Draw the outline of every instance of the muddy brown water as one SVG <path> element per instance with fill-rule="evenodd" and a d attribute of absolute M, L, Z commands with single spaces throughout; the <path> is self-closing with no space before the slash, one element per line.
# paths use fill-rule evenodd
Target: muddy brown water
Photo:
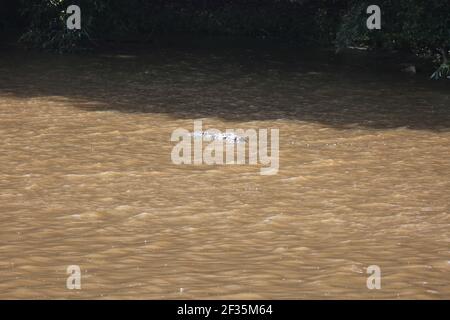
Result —
<path fill-rule="evenodd" d="M 293 54 L 280 55 L 252 50 L 187 51 L 158 49 L 133 53 L 102 53 L 77 56 L 64 56 L 3 50 L 0 59 L 0 298 L 251 298 L 298 299 L 307 298 L 450 298 L 450 88 L 409 76 L 361 70 L 325 60 Z M 195 119 L 202 119 L 206 128 L 276 128 L 280 130 L 280 169 L 277 175 L 261 176 L 258 166 L 174 165 L 169 157 L 174 144 L 169 137 L 178 126 L 191 130 Z M 69 265 L 81 266 L 81 290 L 66 289 L 66 270 Z M 381 290 L 369 290 L 366 285 L 368 265 L 381 267 Z"/>

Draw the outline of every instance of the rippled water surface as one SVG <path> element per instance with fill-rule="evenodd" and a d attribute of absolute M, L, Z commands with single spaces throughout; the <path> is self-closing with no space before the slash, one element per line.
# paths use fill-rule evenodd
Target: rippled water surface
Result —
<path fill-rule="evenodd" d="M 303 58 L 291 53 L 277 54 L 252 50 L 181 51 L 148 49 L 133 53 L 90 54 L 82 56 L 63 56 L 2 50 L 0 61 L 0 298 L 389 298 L 450 298 L 450 88 L 405 76 L 373 71 L 361 72 L 326 59 Z M 280 169 L 278 175 L 262 176 L 255 165 L 215 166 L 174 165 L 169 157 L 174 144 L 170 139 L 172 131 L 180 126 L 191 131 L 195 119 L 201 119 L 207 128 L 276 128 L 280 130 Z M 82 290 L 66 290 L 67 265 L 80 265 L 82 272 Z M 367 266 L 378 265 L 382 273 L 382 290 L 367 290 Z"/>

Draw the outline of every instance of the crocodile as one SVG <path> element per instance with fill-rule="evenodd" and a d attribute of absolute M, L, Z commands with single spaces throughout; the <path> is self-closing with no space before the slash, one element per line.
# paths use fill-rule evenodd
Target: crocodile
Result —
<path fill-rule="evenodd" d="M 190 136 L 196 138 L 200 138 L 204 139 L 208 141 L 218 140 L 222 140 L 229 143 L 243 143 L 247 141 L 247 138 L 229 132 L 225 133 L 216 132 L 202 131 L 195 131 L 192 133 L 190 133 Z"/>

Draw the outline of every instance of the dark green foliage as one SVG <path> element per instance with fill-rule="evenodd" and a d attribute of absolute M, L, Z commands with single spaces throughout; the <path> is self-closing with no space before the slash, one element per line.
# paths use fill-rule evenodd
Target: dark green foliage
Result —
<path fill-rule="evenodd" d="M 6 7 L 20 12 L 26 24 L 26 29 L 21 39 L 27 45 L 64 52 L 90 46 L 96 41 L 149 41 L 156 37 L 171 34 L 196 34 L 242 36 L 265 38 L 279 38 L 304 45 L 335 45 L 339 48 L 355 45 L 369 48 L 378 48 L 402 50 L 421 55 L 436 56 L 441 66 L 433 78 L 448 76 L 448 61 L 446 57 L 450 46 L 450 0 L 379 0 L 375 3 L 380 6 L 382 11 L 382 30 L 370 30 L 366 29 L 367 7 L 375 2 L 364 0 L 250 0 L 246 1 L 232 0 L 46 0 L 10 0 Z M 66 28 L 66 8 L 72 4 L 78 4 L 82 10 L 82 31 L 71 31 Z M 7 18 L 15 15 L 3 14 L 2 24 L 11 23 Z"/>
<path fill-rule="evenodd" d="M 24 33 L 20 39 L 21 42 L 27 45 L 56 51 L 65 52 L 77 50 L 87 45 L 89 40 L 89 33 L 92 16 L 88 13 L 92 12 L 92 7 L 95 1 L 86 1 L 46 0 L 20 0 L 22 5 L 21 10 L 22 15 L 29 21 L 28 25 Z M 66 12 L 67 7 L 72 4 L 77 4 L 83 7 L 83 26 L 82 30 L 68 30 L 66 26 L 66 20 L 68 16 Z"/>
<path fill-rule="evenodd" d="M 158 35 L 187 33 L 194 34 L 245 36 L 264 38 L 282 38 L 302 44 L 325 45 L 333 41 L 340 18 L 336 12 L 340 12 L 346 1 L 340 0 L 260 0 L 246 1 L 230 0 L 214 1 L 186 0 L 182 1 L 160 0 L 147 1 L 143 0 L 80 0 L 76 1 L 58 0 L 20 0 L 22 13 L 29 22 L 27 30 L 22 40 L 30 45 L 63 51 L 71 50 L 87 43 L 89 39 L 124 41 L 129 40 L 147 41 Z M 66 31 L 65 24 L 66 17 L 65 10 L 69 4 L 78 4 L 82 9 L 82 32 Z"/>
<path fill-rule="evenodd" d="M 443 79 L 448 78 L 446 79 L 450 79 L 450 63 L 446 62 L 443 62 L 439 67 L 431 76 L 431 79 L 436 80 Z"/>
<path fill-rule="evenodd" d="M 365 26 L 367 16 L 366 9 L 372 1 L 352 1 L 349 10 L 345 16 L 337 33 L 337 39 L 336 43 L 338 48 L 346 47 L 352 44 L 361 45 L 373 48 L 396 49 L 414 53 L 420 55 L 431 56 L 438 54 L 441 67 L 433 74 L 432 79 L 445 78 L 448 74 L 448 62 L 446 57 L 450 46 L 450 1 L 446 0 L 380 0 L 376 2 L 382 10 L 382 30 L 368 30 Z"/>
<path fill-rule="evenodd" d="M 341 41 L 339 44 L 344 44 L 354 41 L 361 41 L 373 46 L 377 44 L 385 47 L 396 48 L 404 48 L 416 50 L 433 49 L 437 48 L 448 47 L 450 43 L 450 1 L 442 0 L 381 0 L 376 2 L 382 9 L 382 31 L 370 31 L 365 28 L 365 17 L 367 17 L 365 10 L 372 1 L 354 1 L 348 13 L 344 18 L 343 23 L 339 31 Z"/>

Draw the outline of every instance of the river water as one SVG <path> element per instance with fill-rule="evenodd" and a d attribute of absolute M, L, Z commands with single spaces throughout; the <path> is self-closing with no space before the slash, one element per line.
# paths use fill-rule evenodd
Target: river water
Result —
<path fill-rule="evenodd" d="M 179 50 L 174 48 L 73 55 L 40 54 L 4 49 L 0 54 L 0 298 L 169 298 L 173 299 L 234 298 L 300 299 L 361 298 L 450 298 L 450 92 L 447 85 L 395 73 L 373 71 L 373 66 L 361 69 L 329 58 L 289 51 L 251 50 Z M 192 130 L 194 120 L 202 120 L 205 127 L 223 129 L 252 128 L 279 129 L 280 168 L 277 175 L 260 175 L 260 165 L 175 165 L 171 160 L 171 134 L 177 127 Z M 66 285 L 68 265 L 79 265 L 81 272 L 81 290 L 68 290 Z M 381 269 L 381 289 L 369 290 L 366 284 L 371 264 Z"/>

